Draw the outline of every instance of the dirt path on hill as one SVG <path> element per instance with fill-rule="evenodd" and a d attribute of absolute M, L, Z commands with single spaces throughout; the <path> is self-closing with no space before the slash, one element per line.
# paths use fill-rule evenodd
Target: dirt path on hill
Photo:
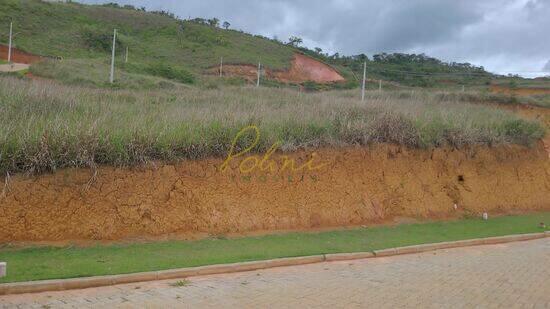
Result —
<path fill-rule="evenodd" d="M 512 95 L 519 95 L 523 96 L 543 94 L 550 94 L 550 88 L 534 87 L 531 88 L 523 87 L 512 88 L 504 86 L 498 85 L 491 85 L 490 90 L 494 93 L 498 93 Z"/>
<path fill-rule="evenodd" d="M 11 64 L 4 64 L 0 65 L 0 72 L 16 72 L 28 69 L 30 66 L 27 64 L 17 63 L 13 63 Z"/>

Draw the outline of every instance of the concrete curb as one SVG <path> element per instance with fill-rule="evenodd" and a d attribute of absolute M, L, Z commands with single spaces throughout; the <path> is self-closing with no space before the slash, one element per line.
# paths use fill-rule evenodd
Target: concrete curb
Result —
<path fill-rule="evenodd" d="M 375 257 L 374 253 L 370 252 L 361 252 L 357 253 L 353 253 L 331 254 L 326 254 L 325 257 L 325 261 L 327 262 L 344 261 L 346 261 L 371 258 Z"/>
<path fill-rule="evenodd" d="M 438 243 L 386 249 L 367 252 L 319 255 L 291 258 L 285 258 L 269 260 L 206 266 L 159 271 L 127 274 L 68 279 L 36 281 L 15 283 L 0 284 L 0 295 L 32 293 L 80 289 L 159 280 L 176 279 L 197 276 L 251 271 L 270 268 L 301 265 L 324 262 L 345 261 L 417 253 L 445 249 L 481 245 L 487 245 L 523 241 L 532 240 L 550 237 L 550 230 L 542 233 L 506 236 Z"/>
<path fill-rule="evenodd" d="M 485 238 L 465 240 L 449 242 L 444 242 L 431 244 L 427 244 L 379 250 L 372 251 L 376 257 L 394 256 L 398 255 L 418 253 L 431 251 L 445 249 L 464 247 L 483 245 L 487 245 L 505 243 L 523 241 L 539 239 L 547 237 L 550 237 L 550 232 L 543 232 L 545 233 L 526 234 L 507 236 Z"/>
<path fill-rule="evenodd" d="M 0 295 L 34 293 L 53 291 L 59 291 L 75 289 L 81 289 L 105 286 L 160 280 L 184 278 L 188 277 L 249 271 L 270 268 L 301 265 L 324 262 L 326 257 L 322 255 L 311 256 L 291 258 L 285 258 L 269 260 L 206 266 L 140 273 L 90 277 L 86 278 L 62 279 L 0 284 Z"/>

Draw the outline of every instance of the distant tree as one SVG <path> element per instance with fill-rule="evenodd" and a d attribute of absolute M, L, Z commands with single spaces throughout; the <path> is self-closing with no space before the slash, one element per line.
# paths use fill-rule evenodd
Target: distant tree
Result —
<path fill-rule="evenodd" d="M 316 53 L 321 54 L 323 50 L 321 48 L 317 47 L 315 47 L 314 50 Z"/>
<path fill-rule="evenodd" d="M 112 2 L 108 2 L 110 3 L 106 3 L 101 6 L 103 6 L 107 7 L 120 8 L 120 5 L 118 3 Z"/>
<path fill-rule="evenodd" d="M 176 18 L 175 14 L 172 13 L 168 11 L 161 10 L 159 11 L 152 11 L 149 13 L 160 15 L 162 16 L 166 16 L 174 19 Z"/>
<path fill-rule="evenodd" d="M 300 45 L 304 41 L 299 37 L 295 36 L 291 36 L 288 41 L 288 45 L 290 45 L 296 47 Z"/>
<path fill-rule="evenodd" d="M 226 20 L 223 24 L 223 28 L 227 29 L 225 30 L 230 29 L 228 28 L 232 25 L 228 22 Z"/>
<path fill-rule="evenodd" d="M 207 20 L 203 18 L 195 18 L 191 20 L 191 22 L 199 24 L 207 24 Z"/>
<path fill-rule="evenodd" d="M 220 22 L 218 18 L 211 18 L 213 19 L 208 19 L 207 21 L 210 26 L 215 27 L 219 27 L 219 22 Z"/>

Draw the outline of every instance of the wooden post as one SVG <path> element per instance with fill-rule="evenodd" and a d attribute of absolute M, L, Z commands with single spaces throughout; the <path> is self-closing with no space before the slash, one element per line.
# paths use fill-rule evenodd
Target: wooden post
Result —
<path fill-rule="evenodd" d="M 363 75 L 362 88 L 361 101 L 364 101 L 365 97 L 366 79 L 366 72 L 367 64 L 365 60 L 364 65 Z"/>
<path fill-rule="evenodd" d="M 112 52 L 111 66 L 110 75 L 110 82 L 111 84 L 114 83 L 114 72 L 115 58 L 116 40 L 116 35 L 117 31 L 118 30 L 114 29 L 113 37 Z"/>
<path fill-rule="evenodd" d="M 219 74 L 220 72 L 220 77 L 224 76 L 223 75 L 223 57 L 221 57 L 220 62 L 220 70 Z"/>
<path fill-rule="evenodd" d="M 260 86 L 261 70 L 261 61 L 258 65 L 257 79 L 257 83 L 256 87 L 259 87 Z"/>
<path fill-rule="evenodd" d="M 382 82 L 380 78 L 379 83 L 379 92 L 382 92 Z"/>
<path fill-rule="evenodd" d="M 12 38 L 13 22 L 10 22 L 9 38 L 8 53 L 8 63 L 11 63 L 12 45 Z"/>
<path fill-rule="evenodd" d="M 127 45 L 126 49 L 125 58 L 125 63 L 129 62 L 128 61 L 129 48 Z"/>
<path fill-rule="evenodd" d="M 5 262 L 0 262 L 0 278 L 5 277 L 6 277 L 7 273 L 7 263 Z"/>

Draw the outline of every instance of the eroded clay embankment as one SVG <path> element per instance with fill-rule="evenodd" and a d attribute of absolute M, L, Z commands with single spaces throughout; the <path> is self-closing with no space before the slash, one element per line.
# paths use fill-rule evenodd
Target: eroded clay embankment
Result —
<path fill-rule="evenodd" d="M 372 148 L 357 148 L 318 151 L 318 161 L 327 162 L 326 166 L 317 171 L 300 172 L 292 176 L 288 173 L 267 175 L 257 171 L 249 177 L 244 177 L 233 169 L 222 174 L 218 169 L 223 160 L 212 159 L 137 169 L 100 168 L 95 182 L 87 189 L 87 184 L 90 180 L 90 171 L 84 169 L 60 171 L 54 174 L 32 177 L 12 176 L 7 195 L 0 200 L 0 242 L 23 241 L 95 239 L 110 240 L 131 237 L 155 236 L 171 234 L 250 232 L 264 230 L 299 229 L 366 224 L 387 220 L 395 216 L 422 218 L 436 218 L 484 212 L 500 213 L 550 209 L 550 163 L 542 145 L 532 149 L 517 146 L 463 151 L 440 149 L 431 151 L 409 150 L 399 147 L 382 145 Z M 291 155 L 302 162 L 310 157 L 305 152 Z M 457 211 L 453 206 L 456 202 L 460 206 Z"/>
<path fill-rule="evenodd" d="M 42 60 L 43 57 L 38 55 L 31 54 L 17 49 L 16 48 L 12 48 L 12 61 L 16 63 L 28 64 L 32 64 Z M 8 46 L 0 44 L 0 59 L 8 60 L 8 51 L 9 50 Z"/>

